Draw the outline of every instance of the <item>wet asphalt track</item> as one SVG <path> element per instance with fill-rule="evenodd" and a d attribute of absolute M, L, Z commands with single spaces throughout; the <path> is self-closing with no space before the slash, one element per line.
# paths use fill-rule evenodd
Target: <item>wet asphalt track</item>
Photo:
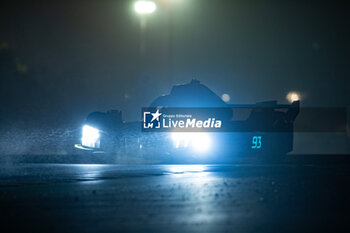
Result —
<path fill-rule="evenodd" d="M 350 204 L 350 192 L 348 188 L 350 184 L 350 166 L 346 163 L 328 164 L 330 163 L 313 164 L 307 163 L 260 164 L 212 165 L 148 165 L 138 166 L 114 165 L 27 164 L 0 164 L 0 198 L 1 224 L 2 228 L 9 227 L 12 231 L 33 232 L 39 231 L 52 232 L 202 232 L 349 232 Z M 7 230 L 1 232 L 12 232 Z"/>

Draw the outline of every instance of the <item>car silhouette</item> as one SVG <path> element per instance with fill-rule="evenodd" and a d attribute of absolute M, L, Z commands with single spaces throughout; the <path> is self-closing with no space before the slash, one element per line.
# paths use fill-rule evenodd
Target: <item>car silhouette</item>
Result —
<path fill-rule="evenodd" d="M 214 114 L 217 119 L 221 119 L 226 129 L 219 131 L 198 131 L 194 132 L 160 131 L 154 131 L 148 132 L 142 129 L 143 121 L 129 122 L 123 122 L 121 110 L 110 110 L 105 113 L 99 112 L 94 112 L 88 115 L 82 127 L 81 143 L 74 146 L 79 149 L 91 153 L 104 153 L 100 155 L 110 158 L 130 157 L 141 158 L 151 161 L 173 163 L 209 162 L 207 163 L 228 162 L 241 158 L 253 158 L 265 161 L 277 161 L 283 159 L 285 154 L 293 150 L 293 124 L 299 112 L 299 100 L 287 105 L 277 104 L 277 101 L 267 101 L 254 104 L 228 104 L 206 86 L 195 79 L 186 84 L 173 86 L 169 94 L 158 97 L 150 104 L 149 109 L 154 109 L 154 112 L 164 109 L 184 109 L 189 112 L 201 111 L 203 119 L 207 119 Z"/>

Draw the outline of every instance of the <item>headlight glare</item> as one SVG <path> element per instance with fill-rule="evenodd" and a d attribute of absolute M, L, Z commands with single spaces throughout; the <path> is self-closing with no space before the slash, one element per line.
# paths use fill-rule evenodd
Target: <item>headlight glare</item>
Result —
<path fill-rule="evenodd" d="M 208 133 L 196 132 L 187 132 L 183 133 L 177 132 L 173 132 L 171 135 L 174 145 L 175 148 L 184 148 L 191 147 L 194 151 L 199 152 L 201 153 L 206 152 L 211 148 L 211 139 L 209 134 Z"/>
<path fill-rule="evenodd" d="M 99 148 L 100 146 L 100 134 L 99 130 L 95 128 L 88 125 L 84 125 L 82 129 L 82 139 L 81 139 L 83 147 L 84 146 L 94 148 Z"/>

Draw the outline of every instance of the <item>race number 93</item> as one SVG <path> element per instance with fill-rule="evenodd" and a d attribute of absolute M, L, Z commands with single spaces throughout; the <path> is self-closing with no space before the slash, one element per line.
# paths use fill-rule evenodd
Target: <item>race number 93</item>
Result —
<path fill-rule="evenodd" d="M 253 136 L 252 139 L 252 144 L 251 148 L 254 149 L 260 149 L 262 146 L 262 137 L 260 136 Z"/>

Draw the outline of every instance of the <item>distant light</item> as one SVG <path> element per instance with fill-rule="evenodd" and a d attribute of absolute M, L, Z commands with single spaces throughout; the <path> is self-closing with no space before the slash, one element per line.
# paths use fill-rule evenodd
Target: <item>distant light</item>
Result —
<path fill-rule="evenodd" d="M 286 99 L 291 103 L 295 101 L 299 101 L 300 99 L 300 94 L 296 92 L 290 92 L 286 95 Z"/>
<path fill-rule="evenodd" d="M 140 1 L 135 2 L 134 6 L 134 10 L 139 14 L 152 14 L 157 8 L 157 4 L 156 6 L 155 2 L 151 1 L 140 0 Z"/>
<path fill-rule="evenodd" d="M 230 100 L 230 95 L 229 95 L 225 93 L 225 95 L 224 93 L 221 97 L 224 102 L 229 102 Z"/>

